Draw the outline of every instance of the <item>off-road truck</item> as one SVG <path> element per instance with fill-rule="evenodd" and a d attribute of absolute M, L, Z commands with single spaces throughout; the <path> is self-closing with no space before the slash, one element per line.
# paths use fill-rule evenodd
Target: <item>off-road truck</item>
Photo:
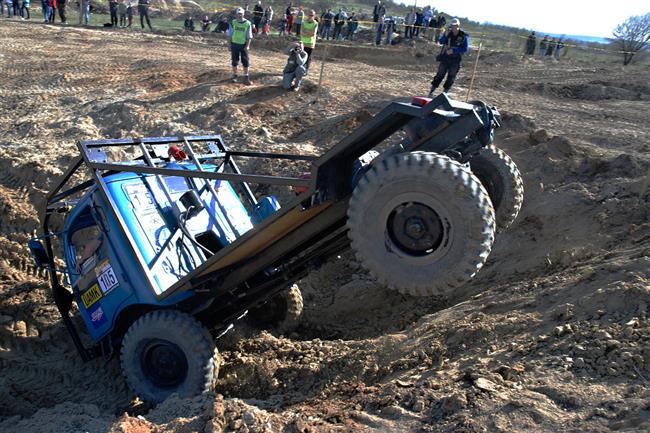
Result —
<path fill-rule="evenodd" d="M 521 176 L 510 159 L 492 144 L 494 129 L 499 126 L 499 111 L 480 102 L 466 103 L 452 101 L 444 94 L 434 99 L 416 98 L 409 102 L 393 102 L 319 157 L 229 149 L 219 135 L 79 141 L 80 154 L 50 192 L 42 215 L 42 234 L 29 242 L 36 264 L 47 268 L 55 302 L 83 360 L 119 354 L 127 382 L 142 399 L 156 404 L 174 392 L 186 397 L 213 388 L 219 368 L 215 337 L 247 313 L 258 323 L 288 328 L 295 325 L 303 304 L 296 282 L 327 259 L 352 247 L 358 259 L 380 282 L 409 295 L 453 294 L 478 272 L 490 253 L 497 227 L 507 227 L 517 215 L 523 195 Z M 309 173 L 290 176 L 242 172 L 242 160 L 285 161 L 287 166 L 304 165 Z M 259 196 L 260 187 L 297 191 L 282 205 L 274 195 Z M 80 322 L 84 322 L 87 334 L 79 333 Z"/>

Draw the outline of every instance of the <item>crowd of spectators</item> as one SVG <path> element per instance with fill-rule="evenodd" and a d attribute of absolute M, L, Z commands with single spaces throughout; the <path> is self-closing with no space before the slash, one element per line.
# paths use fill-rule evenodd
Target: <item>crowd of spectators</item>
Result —
<path fill-rule="evenodd" d="M 539 46 L 537 48 L 537 38 L 534 31 L 528 36 L 526 44 L 525 55 L 533 57 L 536 55 L 542 60 L 548 57 L 553 58 L 559 61 L 562 55 L 565 45 L 562 38 L 553 38 L 546 34 L 543 39 L 539 42 Z"/>

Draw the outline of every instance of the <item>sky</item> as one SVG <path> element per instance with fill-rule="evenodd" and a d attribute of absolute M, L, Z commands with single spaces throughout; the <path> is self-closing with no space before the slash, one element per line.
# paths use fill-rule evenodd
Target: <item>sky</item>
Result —
<path fill-rule="evenodd" d="M 620 0 L 615 2 L 600 0 L 540 0 L 536 1 L 518 0 L 417 0 L 417 6 L 422 7 L 430 5 L 443 12 L 452 16 L 467 17 L 474 21 L 485 22 L 535 30 L 539 32 L 604 37 L 610 37 L 613 29 L 629 17 L 635 15 L 642 15 L 650 12 L 650 0 Z M 411 3 L 407 0 L 403 3 Z"/>

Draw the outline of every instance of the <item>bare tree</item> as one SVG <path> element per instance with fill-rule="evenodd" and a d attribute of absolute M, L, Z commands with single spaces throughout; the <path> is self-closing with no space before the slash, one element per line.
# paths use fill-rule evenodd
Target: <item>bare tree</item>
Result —
<path fill-rule="evenodd" d="M 620 46 L 623 52 L 623 64 L 628 65 L 632 60 L 635 54 L 644 49 L 650 41 L 650 12 L 640 16 L 632 16 L 614 29 L 613 34 L 616 44 Z"/>

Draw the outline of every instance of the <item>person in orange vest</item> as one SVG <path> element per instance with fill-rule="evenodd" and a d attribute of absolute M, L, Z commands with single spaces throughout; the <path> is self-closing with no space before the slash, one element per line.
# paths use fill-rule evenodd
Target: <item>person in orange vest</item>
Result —
<path fill-rule="evenodd" d="M 301 26 L 300 39 L 304 46 L 304 51 L 308 53 L 307 61 L 304 68 L 308 71 L 310 63 L 312 56 L 313 49 L 315 48 L 317 35 L 318 31 L 318 23 L 315 19 L 315 11 L 312 9 L 308 11 L 308 12 L 304 21 Z"/>

